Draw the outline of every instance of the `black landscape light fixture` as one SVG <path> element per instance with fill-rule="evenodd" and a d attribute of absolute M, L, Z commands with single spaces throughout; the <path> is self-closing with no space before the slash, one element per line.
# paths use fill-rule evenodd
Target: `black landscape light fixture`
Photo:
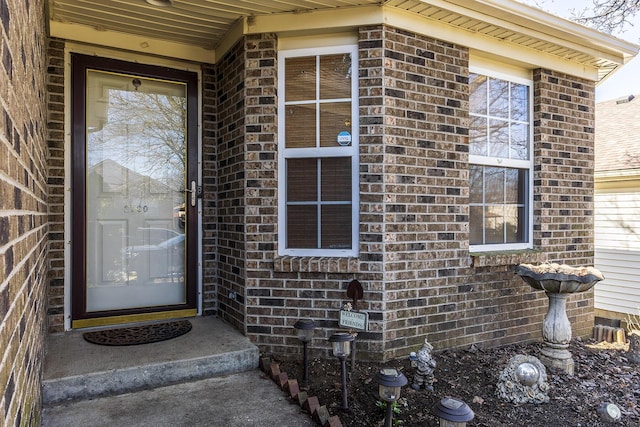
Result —
<path fill-rule="evenodd" d="M 309 384 L 308 352 L 307 347 L 308 343 L 312 341 L 314 332 L 316 326 L 314 321 L 311 319 L 300 319 L 293 325 L 297 333 L 297 337 L 303 344 L 303 379 L 301 385 L 306 386 Z"/>
<path fill-rule="evenodd" d="M 375 377 L 375 380 L 379 386 L 378 392 L 380 398 L 386 402 L 386 414 L 384 427 L 392 427 L 393 409 L 393 405 L 400 397 L 402 387 L 408 383 L 407 379 L 403 374 L 403 373 L 394 368 L 382 368 Z"/>
<path fill-rule="evenodd" d="M 465 427 L 467 422 L 474 418 L 474 414 L 470 407 L 463 401 L 452 397 L 445 397 L 433 406 L 432 411 L 435 415 L 439 417 L 440 422 L 439 427 Z"/>
<path fill-rule="evenodd" d="M 340 409 L 344 411 L 348 411 L 346 378 L 346 359 L 351 353 L 351 344 L 355 338 L 353 335 L 343 332 L 333 333 L 329 338 L 330 343 L 331 341 L 333 355 L 339 359 L 341 364 L 342 392 L 342 404 Z"/>

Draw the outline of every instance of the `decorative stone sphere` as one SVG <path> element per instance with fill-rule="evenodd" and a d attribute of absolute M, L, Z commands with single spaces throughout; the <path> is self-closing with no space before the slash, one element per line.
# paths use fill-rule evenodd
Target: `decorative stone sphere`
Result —
<path fill-rule="evenodd" d="M 512 357 L 507 366 L 500 374 L 498 383 L 496 387 L 496 392 L 499 398 L 516 404 L 531 403 L 538 404 L 549 402 L 548 390 L 550 385 L 546 382 L 547 378 L 546 369 L 539 359 L 533 356 L 523 355 L 519 354 Z"/>
<path fill-rule="evenodd" d="M 533 385 L 537 383 L 540 376 L 539 371 L 536 366 L 528 362 L 526 362 L 519 365 L 516 370 L 516 377 L 520 383 L 524 385 L 529 386 Z"/>

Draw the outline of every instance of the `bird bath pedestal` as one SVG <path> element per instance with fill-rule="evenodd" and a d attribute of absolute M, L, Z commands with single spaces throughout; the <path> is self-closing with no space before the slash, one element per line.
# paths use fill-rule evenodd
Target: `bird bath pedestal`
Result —
<path fill-rule="evenodd" d="M 590 267 L 571 267 L 566 265 L 552 264 L 543 264 L 536 266 L 528 264 L 519 264 L 515 273 L 536 290 L 544 290 L 549 300 L 549 308 L 543 322 L 542 334 L 543 338 L 543 347 L 539 358 L 547 368 L 561 369 L 571 376 L 574 372 L 574 362 L 571 354 L 568 349 L 572 334 L 571 325 L 566 314 L 566 300 L 571 294 L 586 291 L 592 288 L 596 283 L 604 278 L 597 269 Z"/>

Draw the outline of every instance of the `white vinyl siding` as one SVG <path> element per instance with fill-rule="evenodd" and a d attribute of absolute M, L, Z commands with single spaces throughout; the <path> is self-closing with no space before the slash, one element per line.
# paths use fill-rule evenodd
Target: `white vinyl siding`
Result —
<path fill-rule="evenodd" d="M 595 248 L 595 266 L 601 271 L 605 279 L 594 286 L 594 304 L 595 308 L 619 313 L 638 314 L 640 307 L 640 282 L 638 274 L 640 270 L 640 251 Z"/>
<path fill-rule="evenodd" d="M 594 307 L 599 309 L 628 314 L 638 314 L 640 309 L 640 186 L 634 189 L 626 187 L 618 189 L 596 190 L 595 201 L 595 265 L 603 274 L 605 279 L 594 287 Z"/>

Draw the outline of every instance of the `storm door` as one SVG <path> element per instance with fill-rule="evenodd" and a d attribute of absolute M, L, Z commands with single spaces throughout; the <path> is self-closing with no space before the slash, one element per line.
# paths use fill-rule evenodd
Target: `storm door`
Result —
<path fill-rule="evenodd" d="M 72 245 L 73 250 L 72 327 L 83 327 L 194 315 L 196 311 L 197 117 L 197 73 L 81 55 L 72 55 L 73 172 Z"/>

